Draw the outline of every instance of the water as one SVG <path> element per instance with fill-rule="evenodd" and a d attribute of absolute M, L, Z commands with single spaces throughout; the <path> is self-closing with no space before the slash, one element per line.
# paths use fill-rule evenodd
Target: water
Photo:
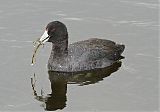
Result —
<path fill-rule="evenodd" d="M 33 111 L 43 111 L 47 107 L 45 101 L 51 98 L 50 102 L 56 102 L 54 107 L 58 106 L 65 111 L 129 111 L 133 110 L 138 111 L 154 111 L 158 110 L 158 64 L 159 60 L 158 47 L 158 1 L 152 0 L 100 0 L 87 0 L 83 1 L 73 0 L 34 0 L 30 1 L 24 0 L 15 0 L 13 1 L 5 0 L 0 2 L 0 44 L 0 61 L 1 59 L 0 68 L 1 73 L 0 86 L 0 111 L 26 111 L 24 110 Z M 36 65 L 30 67 L 33 50 L 33 45 L 32 41 L 41 36 L 47 23 L 54 20 L 58 20 L 61 21 L 67 25 L 69 34 L 69 39 L 70 43 L 81 40 L 87 39 L 92 37 L 96 37 L 108 39 L 116 41 L 116 42 L 125 44 L 126 48 L 123 54 L 125 58 L 122 62 L 118 70 L 109 75 L 100 75 L 100 77 L 92 72 L 85 75 L 73 75 L 76 77 L 65 77 L 48 73 L 46 65 L 51 49 L 51 44 L 46 44 L 45 47 L 40 49 L 36 58 Z M 47 95 L 52 93 L 52 91 L 60 91 L 61 94 Z M 56 98 L 61 96 L 61 102 L 58 103 Z M 99 70 L 98 74 L 102 74 Z M 37 98 L 42 98 L 41 101 Z"/>

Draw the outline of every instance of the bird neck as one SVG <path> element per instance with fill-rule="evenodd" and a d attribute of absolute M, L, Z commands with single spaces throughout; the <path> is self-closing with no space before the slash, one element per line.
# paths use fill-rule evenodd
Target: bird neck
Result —
<path fill-rule="evenodd" d="M 52 46 L 51 56 L 53 56 L 53 58 L 57 58 L 64 57 L 68 55 L 68 39 L 65 39 L 65 40 L 58 42 L 53 43 Z"/>

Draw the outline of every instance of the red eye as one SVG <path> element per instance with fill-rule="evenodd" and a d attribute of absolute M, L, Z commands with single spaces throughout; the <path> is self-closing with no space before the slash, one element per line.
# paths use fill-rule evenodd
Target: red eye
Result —
<path fill-rule="evenodd" d="M 52 32 L 56 31 L 55 30 L 55 28 L 50 31 Z"/>

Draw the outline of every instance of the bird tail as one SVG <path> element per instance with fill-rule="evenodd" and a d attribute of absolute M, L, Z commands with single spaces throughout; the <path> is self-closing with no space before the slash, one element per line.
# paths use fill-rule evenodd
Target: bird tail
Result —
<path fill-rule="evenodd" d="M 120 54 L 122 54 L 123 50 L 124 52 L 125 46 L 126 45 L 121 44 L 123 45 L 119 44 L 118 43 L 117 47 Z"/>
<path fill-rule="evenodd" d="M 122 56 L 121 55 L 123 52 L 125 48 L 125 45 L 119 44 L 115 45 L 117 46 L 116 55 L 115 56 L 115 60 L 119 60 L 125 58 Z"/>

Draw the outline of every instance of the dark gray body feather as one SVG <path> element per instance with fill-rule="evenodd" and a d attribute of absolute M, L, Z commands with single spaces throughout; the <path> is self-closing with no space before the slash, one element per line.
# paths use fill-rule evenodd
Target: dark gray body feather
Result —
<path fill-rule="evenodd" d="M 111 65 L 118 60 L 122 59 L 121 58 L 121 54 L 124 50 L 125 46 L 123 45 L 116 44 L 115 42 L 108 40 L 102 39 L 98 39 L 94 38 L 92 39 L 86 40 L 73 43 L 68 46 L 68 53 L 66 56 L 58 57 L 53 57 L 53 54 L 51 54 L 55 51 L 51 52 L 50 58 L 48 62 L 48 69 L 52 71 L 72 72 L 82 71 L 87 70 L 89 70 L 97 68 L 103 68 Z"/>

